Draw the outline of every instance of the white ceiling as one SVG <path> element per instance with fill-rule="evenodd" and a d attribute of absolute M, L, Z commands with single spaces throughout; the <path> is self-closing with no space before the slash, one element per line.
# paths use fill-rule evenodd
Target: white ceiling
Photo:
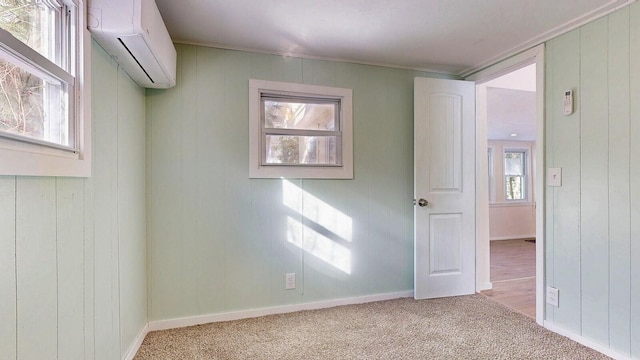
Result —
<path fill-rule="evenodd" d="M 529 141 L 536 141 L 536 93 L 531 91 L 516 90 L 510 89 L 487 87 L 487 136 L 488 140 Z M 516 134 L 516 136 L 511 136 L 511 134 Z"/>
<path fill-rule="evenodd" d="M 634 0 L 394 0 L 155 0 L 173 40 L 179 42 L 286 55 L 350 61 L 360 63 L 436 71 L 463 76 L 522 50 L 526 49 Z"/>
<path fill-rule="evenodd" d="M 489 140 L 528 141 L 535 141 L 536 137 L 536 64 L 531 64 L 485 83 L 482 85 L 487 87 L 487 136 Z"/>

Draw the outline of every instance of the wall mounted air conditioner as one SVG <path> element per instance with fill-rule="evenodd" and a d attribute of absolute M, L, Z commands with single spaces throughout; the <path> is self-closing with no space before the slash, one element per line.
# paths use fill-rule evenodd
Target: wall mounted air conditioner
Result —
<path fill-rule="evenodd" d="M 90 0 L 88 4 L 88 28 L 94 38 L 122 67 L 133 80 L 143 87 L 154 88 L 168 88 L 174 86 L 176 81 L 176 51 L 154 0 Z"/>

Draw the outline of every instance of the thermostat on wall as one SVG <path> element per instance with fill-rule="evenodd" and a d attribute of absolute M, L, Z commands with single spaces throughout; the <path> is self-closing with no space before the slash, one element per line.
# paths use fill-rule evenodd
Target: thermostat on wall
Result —
<path fill-rule="evenodd" d="M 572 90 L 568 90 L 564 92 L 564 115 L 571 115 L 573 112 L 573 92 Z"/>

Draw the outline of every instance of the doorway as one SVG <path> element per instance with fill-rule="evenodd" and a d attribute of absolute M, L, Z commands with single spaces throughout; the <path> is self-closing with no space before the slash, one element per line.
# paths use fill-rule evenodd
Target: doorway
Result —
<path fill-rule="evenodd" d="M 492 289 L 484 290 L 482 294 L 535 319 L 535 191 L 535 174 L 534 170 L 536 137 L 536 69 L 534 63 L 510 72 L 481 85 L 486 93 L 487 127 L 488 196 L 490 267 L 490 278 Z"/>
<path fill-rule="evenodd" d="M 539 324 L 543 324 L 544 251 L 543 223 L 544 193 L 543 134 L 544 46 L 540 45 L 467 78 L 476 82 L 477 113 L 476 134 L 477 149 L 476 194 L 476 265 L 477 269 L 476 292 L 487 294 L 513 308 L 535 318 Z"/>

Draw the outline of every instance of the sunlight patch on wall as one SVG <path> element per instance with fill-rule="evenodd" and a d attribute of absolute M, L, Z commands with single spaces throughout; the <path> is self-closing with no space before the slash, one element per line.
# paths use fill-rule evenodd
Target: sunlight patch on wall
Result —
<path fill-rule="evenodd" d="M 332 233 L 344 240 L 350 242 L 352 241 L 352 219 L 348 216 L 330 205 L 305 191 L 296 185 L 287 180 L 283 179 L 283 204 L 302 215 L 306 218 L 325 228 Z"/>
<path fill-rule="evenodd" d="M 301 224 L 298 220 L 288 217 L 287 222 L 287 240 L 301 249 L 340 270 L 348 274 L 351 274 L 351 254 L 350 250 L 305 225 Z"/>
<path fill-rule="evenodd" d="M 305 191 L 298 186 L 283 178 L 282 182 L 283 186 L 283 204 L 295 213 L 299 219 L 289 216 L 287 220 L 287 241 L 336 268 L 348 274 L 351 274 L 351 251 L 339 242 L 350 243 L 352 240 L 352 219 L 332 206 Z"/>

